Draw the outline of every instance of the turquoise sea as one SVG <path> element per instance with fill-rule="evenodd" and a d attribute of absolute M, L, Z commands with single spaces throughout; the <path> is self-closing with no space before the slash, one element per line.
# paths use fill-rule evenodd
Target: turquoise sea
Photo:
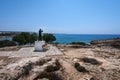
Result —
<path fill-rule="evenodd" d="M 12 38 L 10 37 L 6 37 L 8 38 L 0 38 L 0 41 L 5 40 L 10 40 L 11 42 Z"/>
<path fill-rule="evenodd" d="M 111 34 L 54 34 L 56 38 L 56 41 L 54 41 L 62 44 L 65 44 L 73 42 L 83 42 L 88 43 L 93 40 L 106 39 L 114 38 L 118 38 L 119 37 L 120 39 L 120 34 L 113 35 Z M 12 40 L 12 38 L 8 37 L 10 38 L 0 38 L 0 40 L 6 40 L 4 39 L 11 40 Z"/>
<path fill-rule="evenodd" d="M 76 41 L 81 42 L 83 42 L 88 43 L 92 41 L 93 40 L 106 39 L 114 38 L 118 38 L 119 37 L 120 39 L 120 34 L 113 35 L 111 34 L 53 34 L 55 35 L 57 39 L 56 42 L 63 44 L 65 44 L 73 42 L 78 42 Z"/>

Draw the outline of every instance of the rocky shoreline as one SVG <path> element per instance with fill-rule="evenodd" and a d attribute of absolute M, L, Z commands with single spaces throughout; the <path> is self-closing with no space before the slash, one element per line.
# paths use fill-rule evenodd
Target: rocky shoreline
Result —
<path fill-rule="evenodd" d="M 102 45 L 113 46 L 120 46 L 120 38 L 112 38 L 114 39 L 110 39 L 98 40 L 94 40 L 90 42 L 92 45 L 100 45 L 104 46 Z"/>

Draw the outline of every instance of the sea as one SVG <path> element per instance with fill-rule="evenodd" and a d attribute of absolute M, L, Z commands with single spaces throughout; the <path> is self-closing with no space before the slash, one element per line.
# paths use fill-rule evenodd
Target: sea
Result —
<path fill-rule="evenodd" d="M 89 44 L 91 41 L 96 40 L 107 39 L 116 38 L 120 38 L 120 34 L 54 34 L 55 38 L 56 36 L 56 41 L 54 42 L 62 44 L 68 44 L 72 42 L 84 42 Z M 10 38 L 0 38 L 0 40 L 12 40 L 12 37 L 8 37 Z"/>
<path fill-rule="evenodd" d="M 73 42 L 84 42 L 89 44 L 91 41 L 96 40 L 107 39 L 116 38 L 120 38 L 120 34 L 54 34 L 56 37 L 56 42 L 63 44 L 67 44 Z"/>

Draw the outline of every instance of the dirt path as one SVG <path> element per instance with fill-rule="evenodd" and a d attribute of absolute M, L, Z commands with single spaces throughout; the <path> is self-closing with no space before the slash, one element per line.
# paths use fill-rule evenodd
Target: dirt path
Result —
<path fill-rule="evenodd" d="M 62 66 L 64 67 L 66 76 L 67 79 L 65 80 L 79 80 L 81 78 L 82 74 L 81 74 L 69 63 L 65 61 L 63 61 Z"/>
<path fill-rule="evenodd" d="M 36 56 L 43 57 L 50 55 L 59 55 L 63 54 L 57 47 L 50 45 L 49 44 L 49 49 L 47 51 L 43 52 L 36 52 L 34 51 L 34 47 L 28 47 L 19 49 L 21 50 L 15 51 L 0 51 L 0 56 L 4 56 L 15 57 L 32 57 Z"/>

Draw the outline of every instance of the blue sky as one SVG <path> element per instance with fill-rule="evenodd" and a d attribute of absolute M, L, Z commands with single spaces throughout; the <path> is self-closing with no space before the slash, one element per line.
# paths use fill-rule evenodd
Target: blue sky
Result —
<path fill-rule="evenodd" d="M 43 32 L 54 33 L 63 33 L 86 34 L 120 34 L 120 0 L 0 0 L 0 31 L 32 31 L 36 32 L 41 28 L 45 31 Z"/>

